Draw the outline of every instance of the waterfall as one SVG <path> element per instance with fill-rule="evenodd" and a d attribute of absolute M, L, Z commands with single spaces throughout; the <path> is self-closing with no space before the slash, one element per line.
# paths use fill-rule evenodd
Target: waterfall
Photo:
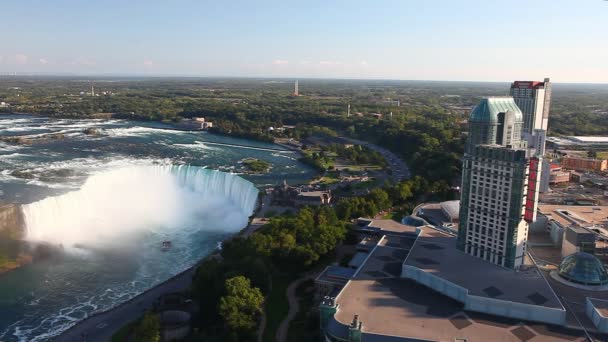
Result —
<path fill-rule="evenodd" d="M 236 175 L 188 165 L 137 165 L 98 173 L 91 176 L 79 190 L 22 206 L 28 240 L 45 241 L 69 246 L 75 244 L 95 245 L 120 243 L 129 238 L 150 232 L 157 233 L 173 232 L 178 234 L 184 226 L 194 226 L 201 229 L 235 232 L 244 227 L 256 204 L 258 191 L 252 183 Z"/>

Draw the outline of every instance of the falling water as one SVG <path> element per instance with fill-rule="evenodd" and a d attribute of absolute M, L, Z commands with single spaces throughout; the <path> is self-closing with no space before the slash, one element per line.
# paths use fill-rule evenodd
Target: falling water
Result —
<path fill-rule="evenodd" d="M 252 183 L 232 174 L 186 165 L 175 166 L 165 165 L 148 165 L 127 167 L 96 174 L 89 178 L 80 190 L 49 198 L 23 206 L 28 239 L 49 242 L 69 246 L 74 244 L 95 245 L 103 245 L 134 236 L 144 231 L 165 230 L 176 230 L 199 215 L 213 215 L 219 211 L 231 221 L 228 227 L 244 227 L 255 206 L 258 191 Z M 227 203 L 237 208 L 238 212 L 224 212 Z"/>

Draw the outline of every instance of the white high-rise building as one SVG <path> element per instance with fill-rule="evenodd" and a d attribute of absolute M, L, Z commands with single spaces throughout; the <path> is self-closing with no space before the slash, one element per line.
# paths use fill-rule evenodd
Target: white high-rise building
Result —
<path fill-rule="evenodd" d="M 458 236 L 458 248 L 464 252 L 504 267 L 517 268 L 522 264 L 526 248 L 529 222 L 533 222 L 536 209 L 537 198 L 539 161 L 543 158 L 536 155 L 532 156 L 526 142 L 521 139 L 523 116 L 522 112 L 512 97 L 489 97 L 482 100 L 469 116 L 469 135 L 465 150 L 463 166 L 462 189 L 460 207 L 460 224 Z"/>
<path fill-rule="evenodd" d="M 535 129 L 547 130 L 552 90 L 549 78 L 545 78 L 543 82 L 537 81 L 516 81 L 511 84 L 510 93 L 518 107 L 520 108 L 523 114 L 523 119 L 522 136 L 526 140 L 533 135 Z"/>

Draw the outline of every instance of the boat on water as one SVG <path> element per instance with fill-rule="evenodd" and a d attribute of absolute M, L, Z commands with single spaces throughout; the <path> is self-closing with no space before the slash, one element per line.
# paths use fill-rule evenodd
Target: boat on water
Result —
<path fill-rule="evenodd" d="M 172 246 L 172 242 L 167 240 L 168 241 L 163 241 L 161 245 L 161 250 L 164 251 L 168 251 Z"/>

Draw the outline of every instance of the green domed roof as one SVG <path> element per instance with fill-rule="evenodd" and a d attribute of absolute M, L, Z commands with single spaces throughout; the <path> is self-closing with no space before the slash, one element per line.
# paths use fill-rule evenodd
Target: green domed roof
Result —
<path fill-rule="evenodd" d="M 558 273 L 561 277 L 573 282 L 586 285 L 601 285 L 608 284 L 608 275 L 602 263 L 598 258 L 591 254 L 582 252 L 578 252 L 565 257 L 560 264 Z"/>
<path fill-rule="evenodd" d="M 493 123 L 498 122 L 498 113 L 506 113 L 507 111 L 511 111 L 515 113 L 515 121 L 523 122 L 523 115 L 520 109 L 517 105 L 512 97 L 488 97 L 481 100 L 478 106 L 475 107 L 471 113 L 469 120 L 479 122 L 491 122 Z"/>

